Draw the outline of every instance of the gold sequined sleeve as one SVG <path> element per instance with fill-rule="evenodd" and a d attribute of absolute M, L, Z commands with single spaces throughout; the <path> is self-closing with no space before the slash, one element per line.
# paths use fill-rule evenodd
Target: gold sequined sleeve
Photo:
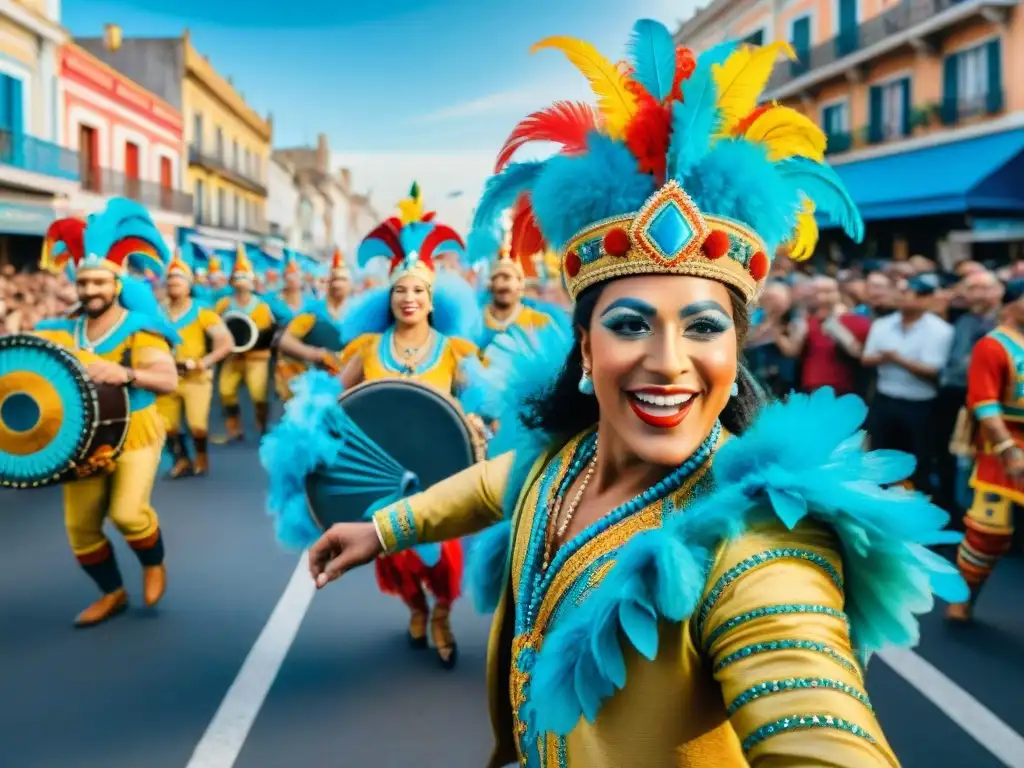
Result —
<path fill-rule="evenodd" d="M 502 502 L 508 476 L 512 468 L 513 454 L 509 453 L 491 460 L 479 463 L 435 485 L 427 490 L 378 511 L 373 518 L 386 552 L 393 553 L 424 543 L 435 543 L 472 534 L 502 520 Z"/>
<path fill-rule="evenodd" d="M 842 563 L 831 531 L 804 523 L 791 532 L 779 526 L 763 527 L 728 543 L 719 554 L 694 624 L 696 637 L 720 685 L 728 714 L 751 766 L 779 768 L 889 768 L 899 764 L 884 737 L 865 691 L 863 672 L 853 651 L 844 606 Z"/>

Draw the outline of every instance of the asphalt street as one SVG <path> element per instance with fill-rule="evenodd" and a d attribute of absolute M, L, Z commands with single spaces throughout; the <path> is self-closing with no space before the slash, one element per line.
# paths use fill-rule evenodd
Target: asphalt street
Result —
<path fill-rule="evenodd" d="M 417 652 L 406 647 L 404 608 L 376 592 L 371 571 L 353 574 L 313 599 L 290 646 L 286 639 L 279 669 L 255 652 L 251 665 L 268 673 L 268 696 L 250 695 L 254 719 L 249 730 L 231 728 L 219 758 L 189 762 L 294 574 L 299 556 L 278 549 L 263 510 L 264 482 L 252 442 L 215 450 L 211 477 L 158 483 L 154 503 L 162 517 L 168 554 L 169 592 L 157 611 L 136 608 L 103 627 L 73 630 L 73 616 L 94 598 L 93 587 L 77 568 L 64 540 L 59 488 L 0 495 L 0 768 L 250 768 L 480 768 L 486 757 L 490 740 L 483 683 L 488 621 L 463 600 L 453 623 L 460 643 L 460 665 L 452 673 L 439 669 L 431 651 Z M 934 667 L 951 689 L 904 667 L 909 683 L 881 658 L 871 663 L 868 687 L 887 737 L 906 768 L 989 768 L 1024 764 L 1024 750 L 1000 761 L 980 740 L 997 752 L 1024 731 L 1024 712 L 1018 696 L 1024 677 L 1024 611 L 1020 611 L 1024 562 L 1005 561 L 979 605 L 979 624 L 969 628 L 945 626 L 938 611 L 926 617 L 918 657 Z M 118 541 L 117 552 L 130 590 L 139 595 L 139 568 L 132 554 Z M 990 727 L 992 721 L 1009 726 L 1005 732 Z"/>

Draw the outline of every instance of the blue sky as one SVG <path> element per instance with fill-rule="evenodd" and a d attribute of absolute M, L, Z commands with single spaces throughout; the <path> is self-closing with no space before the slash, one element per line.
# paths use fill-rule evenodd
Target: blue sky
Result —
<path fill-rule="evenodd" d="M 358 183 L 377 192 L 384 207 L 415 175 L 428 193 L 433 181 L 470 199 L 454 205 L 470 206 L 501 142 L 520 117 L 559 98 L 586 98 L 588 90 L 580 75 L 554 51 L 529 55 L 529 45 L 550 34 L 565 34 L 589 40 L 610 56 L 620 57 L 633 21 L 641 15 L 659 19 L 670 26 L 693 13 L 694 0 L 393 0 L 361 2 L 329 0 L 63 0 L 62 23 L 75 36 L 97 36 L 108 21 L 121 25 L 126 36 L 176 36 L 189 27 L 194 43 L 260 112 L 274 114 L 275 146 L 311 145 L 319 132 L 325 132 L 339 162 L 352 168 Z"/>

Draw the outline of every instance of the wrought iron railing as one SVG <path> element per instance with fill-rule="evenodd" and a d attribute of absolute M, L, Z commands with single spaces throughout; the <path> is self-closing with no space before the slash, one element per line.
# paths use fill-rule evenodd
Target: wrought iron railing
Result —
<path fill-rule="evenodd" d="M 799 61 L 791 63 L 789 67 L 776 67 L 767 87 L 768 92 L 786 85 L 793 80 L 819 68 L 824 67 L 858 51 L 876 44 L 892 36 L 908 30 L 927 21 L 941 12 L 971 0 L 903 0 L 888 10 L 861 23 L 856 27 L 842 30 L 835 36 L 813 47 L 808 51 L 797 51 Z"/>
<path fill-rule="evenodd" d="M 193 213 L 193 202 L 190 194 L 154 182 L 141 180 L 115 170 L 104 168 L 86 169 L 82 174 L 81 181 L 84 190 L 107 196 L 120 196 L 130 198 L 148 207 L 185 214 Z"/>
<path fill-rule="evenodd" d="M 208 211 L 200 211 L 195 213 L 195 220 L 197 225 L 242 232 L 257 235 L 263 235 L 267 233 L 267 226 L 265 221 L 259 218 L 254 221 L 247 221 L 243 224 L 239 217 L 228 214 L 214 215 Z"/>
<path fill-rule="evenodd" d="M 193 144 L 189 146 L 189 160 L 191 164 L 200 166 L 214 171 L 227 178 L 235 184 L 261 195 L 267 195 L 267 189 L 263 180 L 258 178 L 250 171 L 236 167 L 228 161 L 223 151 L 210 151 L 200 146 Z"/>
<path fill-rule="evenodd" d="M 79 161 L 77 152 L 23 133 L 0 129 L 0 164 L 8 165 L 27 171 L 72 181 L 79 181 Z"/>

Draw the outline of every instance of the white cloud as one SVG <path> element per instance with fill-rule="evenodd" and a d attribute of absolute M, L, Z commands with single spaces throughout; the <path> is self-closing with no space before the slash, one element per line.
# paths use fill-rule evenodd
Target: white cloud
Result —
<path fill-rule="evenodd" d="M 530 111 L 544 104 L 550 89 L 546 88 L 521 88 L 497 92 L 450 105 L 434 111 L 412 117 L 411 123 L 432 123 L 445 122 L 483 115 L 509 111 Z"/>
<path fill-rule="evenodd" d="M 419 183 L 427 209 L 436 211 L 438 219 L 464 234 L 468 231 L 473 211 L 482 191 L 483 185 L 492 172 L 495 155 L 494 151 L 469 151 L 465 152 L 409 153 L 337 153 L 334 158 L 335 164 L 351 169 L 356 190 L 363 192 L 369 192 L 374 206 L 383 217 L 395 212 L 398 201 L 406 197 L 413 182 Z"/>

